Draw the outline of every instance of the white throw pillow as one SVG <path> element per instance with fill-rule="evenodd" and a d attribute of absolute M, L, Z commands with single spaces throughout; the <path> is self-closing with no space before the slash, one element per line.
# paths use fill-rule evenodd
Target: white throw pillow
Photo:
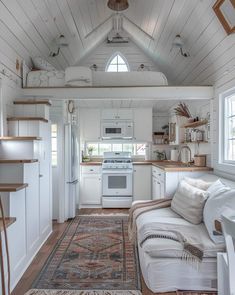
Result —
<path fill-rule="evenodd" d="M 198 224 L 202 222 L 203 213 L 203 209 L 206 201 L 209 195 L 207 191 L 202 190 L 189 184 L 184 180 L 181 180 L 181 181 L 178 186 L 177 190 L 172 200 L 171 207 L 173 211 L 174 211 L 190 222 L 194 224 Z"/>
<path fill-rule="evenodd" d="M 211 186 L 212 182 L 207 182 L 199 178 L 198 180 L 198 178 L 194 178 L 184 177 L 184 180 L 189 184 L 202 190 L 206 190 L 205 191 Z"/>
<path fill-rule="evenodd" d="M 56 70 L 56 68 L 49 63 L 44 59 L 40 57 L 35 57 L 33 58 L 32 59 L 33 63 L 35 68 L 40 70 L 51 71 Z"/>
<path fill-rule="evenodd" d="M 210 195 L 205 205 L 203 213 L 204 222 L 210 237 L 213 241 L 215 243 L 223 243 L 224 241 L 224 237 L 216 232 L 215 225 L 215 220 L 221 220 L 221 213 L 228 209 L 229 208 L 233 210 L 235 210 L 235 189 L 232 189 L 225 185 L 219 180 L 217 180 L 214 184 L 210 186 L 208 190 L 207 190 Z"/>

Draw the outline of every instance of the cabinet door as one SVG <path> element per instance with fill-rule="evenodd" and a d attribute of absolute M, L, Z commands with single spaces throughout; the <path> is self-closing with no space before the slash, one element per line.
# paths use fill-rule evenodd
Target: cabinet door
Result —
<path fill-rule="evenodd" d="M 101 176 L 96 174 L 83 174 L 81 178 L 80 193 L 81 204 L 84 205 L 101 205 Z"/>
<path fill-rule="evenodd" d="M 96 141 L 100 139 L 100 110 L 98 109 L 82 109 L 82 111 L 80 113 L 80 124 L 81 136 L 83 140 L 92 141 Z"/>
<path fill-rule="evenodd" d="M 106 109 L 102 110 L 102 112 L 101 119 L 104 120 L 112 120 L 117 119 L 118 115 L 117 113 L 117 109 Z"/>
<path fill-rule="evenodd" d="M 134 201 L 139 200 L 151 200 L 151 166 L 149 165 L 141 166 L 143 165 L 135 165 L 134 168 L 134 177 L 133 175 L 134 190 L 133 197 Z"/>
<path fill-rule="evenodd" d="M 124 120 L 132 120 L 133 118 L 133 110 L 131 109 L 118 109 L 117 112 L 117 119 Z"/>
<path fill-rule="evenodd" d="M 152 109 L 134 109 L 134 139 L 141 142 L 152 142 Z"/>
<path fill-rule="evenodd" d="M 152 177 L 152 198 L 153 200 L 162 198 L 163 197 L 162 194 L 162 184 L 156 177 Z"/>

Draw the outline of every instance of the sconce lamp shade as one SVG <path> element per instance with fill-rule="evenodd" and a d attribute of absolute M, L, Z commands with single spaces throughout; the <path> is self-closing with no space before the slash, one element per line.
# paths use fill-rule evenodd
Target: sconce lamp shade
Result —
<path fill-rule="evenodd" d="M 129 7 L 128 0 L 109 0 L 107 4 L 107 6 L 111 9 L 115 11 L 121 11 L 125 10 Z"/>

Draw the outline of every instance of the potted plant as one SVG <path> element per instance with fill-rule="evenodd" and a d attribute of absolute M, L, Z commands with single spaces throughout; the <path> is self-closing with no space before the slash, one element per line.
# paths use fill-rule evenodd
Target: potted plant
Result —
<path fill-rule="evenodd" d="M 87 149 L 89 157 L 90 156 L 91 157 L 94 150 L 94 147 L 93 146 L 89 146 Z"/>

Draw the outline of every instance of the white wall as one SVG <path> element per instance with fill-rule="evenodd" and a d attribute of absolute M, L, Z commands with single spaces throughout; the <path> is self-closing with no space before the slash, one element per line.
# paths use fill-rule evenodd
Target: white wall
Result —
<path fill-rule="evenodd" d="M 213 106 L 213 120 L 214 124 L 213 133 L 214 140 L 213 141 L 213 163 L 216 175 L 217 174 L 226 177 L 230 179 L 235 180 L 235 167 L 230 165 L 226 165 L 221 163 L 219 163 L 220 144 L 222 141 L 219 130 L 220 130 L 220 120 L 223 114 L 218 111 L 220 111 L 219 104 L 219 98 L 220 94 L 230 89 L 235 87 L 235 70 L 233 67 L 233 71 L 228 72 L 221 76 L 221 77 L 217 82 L 214 87 L 215 89 L 215 98 Z"/>
<path fill-rule="evenodd" d="M 151 70 L 158 71 L 156 64 L 138 47 L 131 41 L 127 44 L 107 44 L 105 41 L 92 52 L 82 60 L 79 63 L 80 66 L 85 66 L 89 67 L 96 63 L 99 71 L 105 71 L 105 68 L 110 58 L 115 52 L 119 52 L 123 54 L 127 60 L 129 64 L 131 72 L 138 69 L 139 65 L 143 63 L 145 65 Z"/>

